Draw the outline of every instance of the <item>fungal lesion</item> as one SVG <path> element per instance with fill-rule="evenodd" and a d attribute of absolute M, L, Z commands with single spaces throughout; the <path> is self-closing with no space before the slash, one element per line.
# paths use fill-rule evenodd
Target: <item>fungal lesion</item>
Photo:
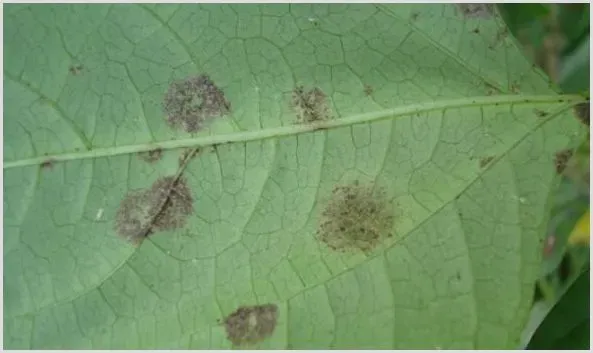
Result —
<path fill-rule="evenodd" d="M 84 66 L 79 64 L 77 65 L 73 65 L 69 66 L 69 73 L 72 75 L 77 76 L 83 71 L 84 67 Z"/>
<path fill-rule="evenodd" d="M 55 161 L 51 159 L 47 159 L 40 164 L 40 168 L 43 170 L 49 170 L 53 169 L 53 168 Z"/>
<path fill-rule="evenodd" d="M 479 164 L 480 168 L 484 168 L 485 167 L 493 161 L 495 157 L 493 156 L 487 156 L 480 159 Z"/>
<path fill-rule="evenodd" d="M 224 92 L 212 81 L 208 75 L 203 74 L 197 76 L 175 81 L 170 85 L 163 101 L 163 108 L 167 116 L 167 121 L 170 126 L 177 129 L 182 129 L 187 132 L 193 133 L 203 128 L 206 122 L 216 117 L 223 116 L 230 113 L 231 109 L 231 104 L 226 98 Z"/>
<path fill-rule="evenodd" d="M 298 86 L 293 90 L 292 95 L 291 106 L 297 117 L 297 123 L 310 123 L 324 121 L 331 118 L 331 110 L 329 106 L 328 97 L 321 89 L 317 87 L 307 90 L 302 86 Z"/>
<path fill-rule="evenodd" d="M 357 251 L 368 252 L 375 248 L 386 239 L 392 237 L 395 218 L 395 206 L 393 201 L 388 198 L 385 189 L 376 187 L 374 183 L 364 184 L 357 181 L 351 183 L 334 187 L 330 198 L 322 212 L 317 234 L 319 240 L 326 244 L 330 249 L 338 251 Z"/>
<path fill-rule="evenodd" d="M 116 216 L 115 227 L 117 234 L 134 245 L 139 245 L 147 237 L 155 232 L 175 229 L 184 226 L 189 215 L 193 213 L 193 199 L 191 191 L 185 179 L 172 176 L 157 179 L 150 188 L 129 191 L 121 202 Z"/>
<path fill-rule="evenodd" d="M 562 174 L 566 168 L 570 160 L 573 155 L 573 150 L 569 149 L 565 149 L 556 153 L 555 156 L 554 163 L 557 174 Z"/>
<path fill-rule="evenodd" d="M 247 346 L 256 344 L 261 342 L 272 335 L 277 324 L 278 314 L 278 307 L 274 304 L 263 304 L 265 305 L 242 306 L 226 317 L 223 322 L 227 335 L 227 339 L 235 346 Z"/>
<path fill-rule="evenodd" d="M 156 148 L 154 149 L 146 152 L 142 152 L 138 153 L 138 157 L 144 161 L 148 163 L 154 163 L 160 160 L 162 156 L 163 150 L 160 148 Z"/>

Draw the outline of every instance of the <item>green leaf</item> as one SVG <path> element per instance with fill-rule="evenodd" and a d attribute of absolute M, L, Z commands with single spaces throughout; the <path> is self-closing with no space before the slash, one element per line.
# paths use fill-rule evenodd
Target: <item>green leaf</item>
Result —
<path fill-rule="evenodd" d="M 589 349 L 590 345 L 589 337 L 590 294 L 589 290 L 590 284 L 590 271 L 588 267 L 586 270 L 581 273 L 547 315 L 535 332 L 526 349 Z"/>
<path fill-rule="evenodd" d="M 288 5 L 6 5 L 4 21 L 4 348 L 155 349 L 244 348 L 516 348 L 530 309 L 533 287 L 539 273 L 543 235 L 550 209 L 549 195 L 558 181 L 554 161 L 555 152 L 580 145 L 587 131 L 573 116 L 571 107 L 584 100 L 578 96 L 556 94 L 504 33 L 502 21 L 487 6 L 478 10 L 451 5 Z"/>

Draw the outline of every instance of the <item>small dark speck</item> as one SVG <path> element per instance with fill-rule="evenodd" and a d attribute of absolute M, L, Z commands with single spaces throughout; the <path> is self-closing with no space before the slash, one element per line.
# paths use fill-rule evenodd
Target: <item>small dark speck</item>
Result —
<path fill-rule="evenodd" d="M 473 33 L 478 34 L 480 33 L 480 30 L 477 28 L 476 28 L 472 30 Z"/>
<path fill-rule="evenodd" d="M 411 20 L 414 21 L 418 19 L 419 15 L 419 13 L 417 12 L 413 12 L 411 15 Z"/>
<path fill-rule="evenodd" d="M 542 110 L 536 109 L 534 109 L 534 113 L 539 117 L 544 117 L 548 115 L 548 113 Z"/>
<path fill-rule="evenodd" d="M 69 71 L 71 74 L 76 76 L 79 75 L 84 68 L 82 65 L 74 65 L 69 67 Z"/>
<path fill-rule="evenodd" d="M 41 163 L 41 168 L 45 170 L 49 170 L 53 168 L 53 164 L 54 164 L 52 160 L 47 160 Z"/>

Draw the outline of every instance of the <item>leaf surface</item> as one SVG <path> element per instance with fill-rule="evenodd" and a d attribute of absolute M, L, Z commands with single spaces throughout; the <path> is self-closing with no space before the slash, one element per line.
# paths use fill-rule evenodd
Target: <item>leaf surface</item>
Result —
<path fill-rule="evenodd" d="M 582 98 L 555 95 L 544 76 L 531 67 L 487 7 L 482 13 L 451 5 L 120 5 L 6 5 L 4 16 L 4 340 L 6 348 L 198 349 L 232 347 L 222 321 L 241 307 L 272 304 L 277 315 L 272 332 L 254 346 L 261 348 L 515 348 L 527 318 L 534 284 L 538 275 L 550 193 L 557 181 L 553 158 L 557 151 L 578 145 L 585 133 L 569 109 Z M 375 197 L 363 187 L 381 191 L 382 200 L 364 205 L 389 205 L 390 216 L 379 223 L 364 218 L 365 229 L 382 237 L 366 251 L 335 251 L 317 236 L 337 186 L 360 184 L 359 197 Z M 144 235 L 160 222 L 159 228 L 137 247 L 117 235 L 120 204 L 131 193 L 142 199 L 158 179 L 179 177 L 191 191 L 191 215 L 174 229 L 165 227 L 157 215 L 170 201 L 159 196 L 145 211 Z M 162 105 L 172 81 L 206 74 L 228 101 L 228 113 L 212 118 L 196 133 L 171 127 Z M 310 102 L 322 101 L 328 119 L 310 124 Z M 137 154 L 162 149 L 156 162 Z M 317 94 L 294 98 L 299 87 Z M 188 159 L 186 147 L 200 149 Z"/>

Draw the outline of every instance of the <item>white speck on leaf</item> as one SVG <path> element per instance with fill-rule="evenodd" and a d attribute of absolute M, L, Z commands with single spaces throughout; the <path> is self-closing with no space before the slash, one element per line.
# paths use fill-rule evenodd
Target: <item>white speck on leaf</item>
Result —
<path fill-rule="evenodd" d="M 95 220 L 97 221 L 101 220 L 104 210 L 103 208 L 99 208 L 96 215 Z"/>

